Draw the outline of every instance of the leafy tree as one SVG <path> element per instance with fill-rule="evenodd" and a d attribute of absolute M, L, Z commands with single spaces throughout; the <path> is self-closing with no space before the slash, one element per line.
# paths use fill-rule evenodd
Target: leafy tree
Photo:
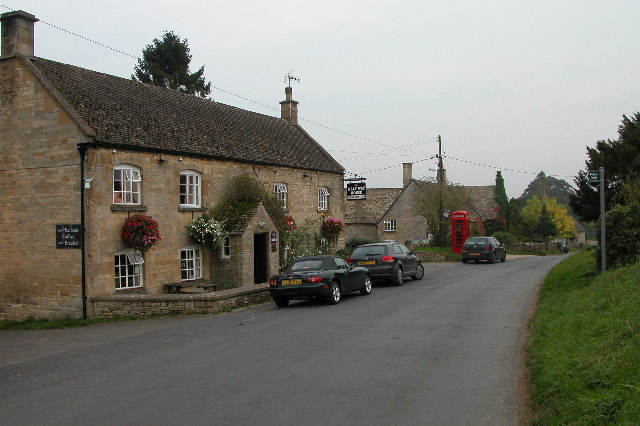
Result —
<path fill-rule="evenodd" d="M 606 239 L 606 258 L 607 267 L 627 265 L 640 261 L 640 201 L 636 201 L 625 205 L 617 204 L 605 213 L 607 226 Z M 600 263 L 600 257 L 598 253 L 598 263 Z"/>
<path fill-rule="evenodd" d="M 520 203 L 519 199 L 511 198 L 509 201 L 507 221 L 509 233 L 514 233 L 521 227 L 522 223 L 521 210 Z"/>
<path fill-rule="evenodd" d="M 573 238 L 575 231 L 575 222 L 569 213 L 568 209 L 553 198 L 551 198 L 546 201 L 545 206 L 547 209 L 550 217 L 556 227 L 557 231 L 556 236 L 568 239 Z"/>
<path fill-rule="evenodd" d="M 554 198 L 543 200 L 534 195 L 523 208 L 521 213 L 522 221 L 521 233 L 528 237 L 534 237 L 559 236 L 563 238 L 570 238 L 574 235 L 575 229 L 575 223 L 573 219 L 570 215 L 567 208 L 559 203 Z M 549 226 L 547 218 L 542 216 L 547 216 L 553 227 Z"/>
<path fill-rule="evenodd" d="M 622 185 L 614 200 L 616 203 L 605 213 L 606 223 L 606 251 L 607 267 L 612 267 L 630 264 L 640 261 L 640 180 L 637 176 L 630 179 Z M 597 258 L 599 268 L 601 260 L 598 253 Z"/>
<path fill-rule="evenodd" d="M 520 221 L 520 217 L 519 213 L 520 209 L 520 204 L 519 200 L 513 198 L 510 200 L 508 199 L 504 185 L 504 180 L 499 170 L 496 175 L 496 186 L 494 200 L 498 208 L 498 219 L 502 226 L 500 230 L 507 232 L 513 232 Z"/>
<path fill-rule="evenodd" d="M 575 192 L 569 183 L 561 179 L 558 179 L 552 176 L 548 176 L 542 171 L 536 175 L 533 181 L 531 181 L 521 196 L 520 195 L 521 206 L 525 205 L 527 200 L 536 196 L 540 199 L 548 199 L 555 198 L 561 205 L 569 206 L 570 195 Z"/>
<path fill-rule="evenodd" d="M 130 77 L 136 81 L 177 90 L 204 98 L 208 96 L 211 91 L 211 82 L 205 82 L 204 73 L 204 66 L 194 73 L 190 73 L 189 67 L 192 57 L 186 38 L 181 40 L 178 35 L 170 31 L 165 31 L 161 39 L 155 39 L 143 49 L 142 58 L 138 58 L 138 64 L 135 68 L 135 73 Z"/>
<path fill-rule="evenodd" d="M 640 170 L 640 112 L 636 112 L 630 117 L 624 115 L 618 130 L 619 138 L 615 140 L 599 140 L 594 148 L 587 147 L 586 169 L 580 172 L 574 181 L 577 188 L 575 194 L 570 197 L 570 205 L 573 210 L 582 220 L 589 221 L 596 220 L 599 216 L 599 196 L 597 188 L 590 185 L 586 178 L 588 170 L 597 170 L 602 166 L 605 171 L 605 203 L 609 207 L 626 181 L 633 181 L 634 173 Z"/>
<path fill-rule="evenodd" d="M 421 184 L 416 199 L 415 210 L 416 214 L 424 217 L 428 232 L 433 233 L 433 244 L 436 246 L 450 246 L 450 231 L 449 220 L 444 213 L 458 210 L 465 205 L 465 199 L 460 187 L 454 184 L 447 182 L 438 182 L 431 180 Z"/>
<path fill-rule="evenodd" d="M 534 226 L 532 230 L 534 235 L 540 236 L 543 241 L 546 241 L 548 237 L 557 236 L 557 228 L 550 215 L 547 209 L 546 204 L 542 204 L 541 213 L 537 223 Z"/>
<path fill-rule="evenodd" d="M 498 219 L 502 225 L 502 230 L 507 232 L 509 228 L 508 224 L 509 210 L 509 200 L 508 200 L 504 184 L 504 179 L 502 176 L 500 170 L 496 174 L 496 183 L 494 197 L 495 202 L 498 207 L 498 211 L 497 213 Z"/>

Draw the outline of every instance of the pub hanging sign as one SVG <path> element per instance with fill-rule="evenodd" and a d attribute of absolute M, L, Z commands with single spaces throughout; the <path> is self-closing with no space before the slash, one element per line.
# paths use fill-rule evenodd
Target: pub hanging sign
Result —
<path fill-rule="evenodd" d="M 61 249 L 82 249 L 82 241 L 81 224 L 62 224 L 60 225 L 56 225 L 56 248 Z"/>
<path fill-rule="evenodd" d="M 347 183 L 347 200 L 366 200 L 366 185 L 363 181 L 359 183 Z"/>

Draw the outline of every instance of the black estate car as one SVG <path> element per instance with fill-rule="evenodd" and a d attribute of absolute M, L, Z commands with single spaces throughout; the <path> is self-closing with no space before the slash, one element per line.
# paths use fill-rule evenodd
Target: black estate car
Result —
<path fill-rule="evenodd" d="M 366 268 L 351 266 L 338 256 L 332 255 L 318 255 L 298 258 L 293 261 L 284 273 L 273 276 L 269 282 L 269 293 L 278 307 L 284 307 L 288 305 L 290 300 L 304 300 L 316 298 L 322 298 L 329 304 L 336 304 L 340 302 L 341 294 L 358 291 L 363 295 L 370 295 L 372 288 L 371 279 Z"/>
<path fill-rule="evenodd" d="M 498 259 L 502 262 L 506 262 L 506 249 L 495 237 L 488 237 L 470 237 L 465 242 L 462 251 L 462 262 L 465 263 L 470 260 L 475 260 L 477 263 L 480 260 L 486 260 L 490 263 L 494 263 Z"/>
<path fill-rule="evenodd" d="M 411 250 L 407 249 L 404 245 L 395 241 L 368 244 L 357 247 L 346 261 L 351 264 L 367 268 L 373 281 L 379 281 L 390 280 L 396 285 L 402 285 L 405 277 L 410 277 L 415 280 L 419 280 L 423 278 L 424 274 L 424 268 L 420 261 Z"/>

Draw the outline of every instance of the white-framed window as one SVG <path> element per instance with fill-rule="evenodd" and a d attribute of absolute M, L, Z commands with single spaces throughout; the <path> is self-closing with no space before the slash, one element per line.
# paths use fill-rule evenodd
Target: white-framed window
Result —
<path fill-rule="evenodd" d="M 328 188 L 324 187 L 319 187 L 318 190 L 318 210 L 326 211 L 328 208 L 329 193 Z"/>
<path fill-rule="evenodd" d="M 199 208 L 201 205 L 201 175 L 197 172 L 189 170 L 180 172 L 180 207 L 190 207 Z"/>
<path fill-rule="evenodd" d="M 115 267 L 115 289 L 137 288 L 143 286 L 143 268 L 144 260 L 142 254 L 133 250 L 129 250 L 116 253 L 114 257 Z"/>
<path fill-rule="evenodd" d="M 287 209 L 287 196 L 288 192 L 287 185 L 286 183 L 274 183 L 274 186 L 273 184 L 275 198 L 280 201 L 281 201 L 283 208 Z"/>
<path fill-rule="evenodd" d="M 141 178 L 140 169 L 134 166 L 124 164 L 126 165 L 116 165 L 113 170 L 113 204 L 136 205 L 140 205 L 141 185 Z"/>
<path fill-rule="evenodd" d="M 396 219 L 385 219 L 384 222 L 384 231 L 387 232 L 392 232 L 397 231 Z"/>
<path fill-rule="evenodd" d="M 224 259 L 230 259 L 231 257 L 231 250 L 230 237 L 226 237 L 223 244 L 221 252 L 221 258 Z"/>
<path fill-rule="evenodd" d="M 188 281 L 202 278 L 202 262 L 201 251 L 199 247 L 189 247 L 181 249 L 180 253 L 181 261 L 181 271 L 182 281 Z"/>

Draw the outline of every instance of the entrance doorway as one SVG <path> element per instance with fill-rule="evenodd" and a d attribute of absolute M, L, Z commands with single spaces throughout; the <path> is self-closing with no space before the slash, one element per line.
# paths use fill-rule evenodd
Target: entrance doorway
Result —
<path fill-rule="evenodd" d="M 254 234 L 254 282 L 255 284 L 268 282 L 268 236 L 267 232 L 262 234 Z"/>

